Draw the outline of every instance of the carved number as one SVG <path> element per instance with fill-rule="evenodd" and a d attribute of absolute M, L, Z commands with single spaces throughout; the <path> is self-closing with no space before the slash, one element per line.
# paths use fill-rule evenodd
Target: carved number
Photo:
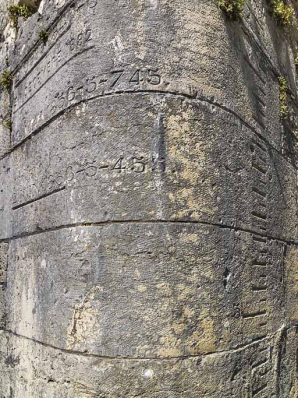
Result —
<path fill-rule="evenodd" d="M 118 82 L 122 76 L 124 72 L 124 70 L 120 70 L 116 71 L 112 71 L 111 73 L 112 75 L 116 75 L 116 77 L 114 81 L 112 82 L 111 87 L 114 87 Z"/>

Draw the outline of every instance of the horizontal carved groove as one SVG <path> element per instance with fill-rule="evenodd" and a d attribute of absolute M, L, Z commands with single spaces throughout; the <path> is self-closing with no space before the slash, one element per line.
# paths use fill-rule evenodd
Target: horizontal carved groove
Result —
<path fill-rule="evenodd" d="M 254 66 L 252 64 L 246 55 L 245 54 L 244 59 L 250 67 L 254 72 L 256 75 L 265 86 L 266 82 L 261 76 Z"/>
<path fill-rule="evenodd" d="M 71 25 L 70 23 L 65 30 L 58 36 L 56 40 L 43 54 L 29 70 L 22 78 L 23 79 L 18 80 L 15 85 L 15 88 L 17 88 L 31 73 L 40 63 L 46 56 L 49 52 L 57 43 L 67 32 L 70 29 Z"/>
<path fill-rule="evenodd" d="M 45 26 L 44 29 L 50 34 L 52 29 L 57 25 L 58 21 L 62 19 L 67 10 L 75 5 L 78 1 L 79 0 L 74 0 L 70 1 L 65 5 L 61 8 L 59 13 L 53 20 L 49 26 Z M 38 39 L 28 51 L 25 55 L 17 65 L 12 72 L 13 76 L 20 70 L 25 62 L 30 59 L 33 54 L 34 54 L 36 49 L 40 44 L 40 40 L 38 37 Z M 54 44 L 55 46 L 56 42 L 56 40 Z"/>
<path fill-rule="evenodd" d="M 253 186 L 252 191 L 256 193 L 264 198 L 266 198 L 266 196 L 267 196 L 265 192 L 262 191 L 255 187 L 254 188 Z"/>
<path fill-rule="evenodd" d="M 288 328 L 284 326 L 271 335 L 264 335 L 251 340 L 251 342 L 242 344 L 234 348 L 227 350 L 223 350 L 215 351 L 203 354 L 191 355 L 187 355 L 167 357 L 147 357 L 117 356 L 104 356 L 97 354 L 93 354 L 80 351 L 71 350 L 58 347 L 27 336 L 21 335 L 14 331 L 0 327 L 0 331 L 10 334 L 18 338 L 24 339 L 33 343 L 62 352 L 66 354 L 95 358 L 103 360 L 113 360 L 117 361 L 121 360 L 140 361 L 158 360 L 159 361 L 169 361 L 174 359 L 178 359 L 183 360 L 194 358 L 200 358 L 206 356 L 213 356 L 222 355 L 240 352 L 248 348 L 257 344 L 273 338 L 274 336 L 287 329 Z M 260 348 L 259 352 L 265 351 L 269 347 L 263 347 L 265 348 Z M 292 325 L 288 327 L 291 327 L 296 325 Z"/>
<path fill-rule="evenodd" d="M 258 157 L 262 162 L 266 164 L 267 162 L 267 161 L 263 156 L 259 155 L 258 156 Z"/>
<path fill-rule="evenodd" d="M 252 369 L 254 369 L 260 367 L 268 362 L 268 361 L 267 357 L 266 359 L 260 361 L 252 365 Z"/>
<path fill-rule="evenodd" d="M 125 224 L 135 224 L 139 225 L 144 224 L 167 224 L 198 225 L 203 225 L 236 231 L 247 233 L 253 235 L 253 240 L 265 243 L 267 242 L 267 239 L 271 239 L 290 245 L 298 246 L 298 241 L 281 239 L 274 236 L 266 236 L 260 233 L 257 237 L 258 232 L 248 229 L 236 227 L 220 224 L 203 221 L 175 220 L 144 220 L 137 219 L 133 220 L 113 220 L 97 222 L 85 222 L 69 224 L 65 224 L 58 226 L 41 230 L 30 232 L 25 232 L 11 237 L 0 239 L 0 243 L 3 242 L 7 242 L 36 235 L 43 233 L 52 232 L 71 228 L 84 227 L 103 227 L 108 225 Z"/>
<path fill-rule="evenodd" d="M 255 318 L 265 316 L 267 315 L 267 311 L 258 311 L 260 312 L 250 313 L 243 314 L 243 318 L 246 319 Z"/>
<path fill-rule="evenodd" d="M 266 174 L 266 170 L 258 164 L 256 162 L 252 162 L 252 167 L 258 171 L 265 175 Z"/>
<path fill-rule="evenodd" d="M 252 342 L 256 342 L 265 340 L 268 336 L 269 335 L 265 334 L 259 337 L 255 337 L 257 338 L 252 339 Z"/>
<path fill-rule="evenodd" d="M 266 286 L 252 286 L 252 291 L 258 292 L 259 291 L 265 291 L 269 288 Z"/>
<path fill-rule="evenodd" d="M 267 220 L 267 216 L 263 214 L 253 211 L 252 214 L 254 217 L 261 219 L 265 221 Z"/>
<path fill-rule="evenodd" d="M 266 104 L 260 97 L 256 92 L 253 92 L 253 94 L 257 101 L 259 101 L 264 108 L 266 108 Z M 265 116 L 261 111 L 260 109 L 260 113 L 261 112 L 263 116 Z"/>
<path fill-rule="evenodd" d="M 38 201 L 44 198 L 48 197 L 57 193 L 65 190 L 67 188 L 64 186 L 62 187 L 57 189 L 49 193 L 45 194 L 33 199 L 27 201 L 23 203 L 12 207 L 12 210 L 16 210 L 21 208 Z"/>
<path fill-rule="evenodd" d="M 263 385 L 257 389 L 252 391 L 252 397 L 256 396 L 258 394 L 264 390 L 268 387 L 268 383 L 267 383 Z"/>
<path fill-rule="evenodd" d="M 266 116 L 264 112 L 263 112 L 261 108 L 260 107 L 259 112 L 263 117 L 264 118 L 266 118 Z"/>
<path fill-rule="evenodd" d="M 267 265 L 268 265 L 266 261 L 256 261 L 258 262 L 254 262 L 252 265 L 254 266 L 267 267 Z"/>
<path fill-rule="evenodd" d="M 296 170 L 297 168 L 283 155 L 270 143 L 252 126 L 241 117 L 241 116 L 231 109 L 223 104 L 215 101 L 197 93 L 194 95 L 184 93 L 180 93 L 175 91 L 151 90 L 139 90 L 137 91 L 121 91 L 114 93 L 104 94 L 100 94 L 96 96 L 81 100 L 61 110 L 56 114 L 49 119 L 43 124 L 30 134 L 14 145 L 10 152 L 5 154 L 0 158 L 2 159 L 10 155 L 11 151 L 12 152 L 43 130 L 58 118 L 71 109 L 81 104 L 100 98 L 123 95 L 142 94 L 156 94 L 178 96 L 186 99 L 195 100 L 212 105 L 230 114 L 239 120 L 261 140 L 277 152 L 281 158 L 282 158 L 292 167 Z M 266 183 L 260 180 L 260 183 L 266 184 Z"/>
<path fill-rule="evenodd" d="M 60 66 L 56 71 L 45 80 L 43 84 L 41 84 L 37 90 L 29 97 L 28 97 L 26 101 L 15 110 L 14 109 L 13 114 L 15 114 L 22 108 L 39 92 L 59 71 L 60 70 L 69 62 L 73 59 L 91 49 L 95 47 L 93 46 L 89 46 L 91 47 L 86 48 L 75 54 L 61 65 Z"/>
<path fill-rule="evenodd" d="M 260 118 L 254 114 L 252 114 L 253 119 L 260 125 L 263 130 L 264 130 L 266 129 L 266 125 L 264 124 L 262 120 L 260 120 Z"/>
<path fill-rule="evenodd" d="M 267 154 L 267 151 L 266 147 L 264 147 L 257 141 L 253 138 L 252 141 L 252 143 L 259 147 L 261 150 Z"/>
<path fill-rule="evenodd" d="M 255 236 L 254 235 L 253 240 L 257 241 L 261 243 L 267 243 L 267 242 L 266 238 L 262 238 L 259 236 Z"/>

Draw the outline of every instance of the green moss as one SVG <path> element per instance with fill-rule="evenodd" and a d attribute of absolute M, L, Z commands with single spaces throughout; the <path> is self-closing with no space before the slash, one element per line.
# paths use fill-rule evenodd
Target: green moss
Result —
<path fill-rule="evenodd" d="M 282 26 L 288 26 L 292 24 L 293 23 L 294 11 L 293 7 L 285 4 L 284 0 L 270 0 L 271 5 L 273 14 L 276 19 L 278 24 Z"/>
<path fill-rule="evenodd" d="M 9 68 L 7 68 L 1 72 L 1 85 L 8 90 L 11 88 L 12 81 L 12 77 L 10 73 Z"/>
<path fill-rule="evenodd" d="M 18 4 L 16 5 L 12 5 L 8 7 L 8 11 L 9 13 L 10 19 L 13 23 L 13 25 L 17 30 L 18 26 L 18 18 L 21 17 L 28 19 L 34 12 L 35 11 L 31 8 L 23 4 Z"/>
<path fill-rule="evenodd" d="M 282 119 L 286 119 L 289 113 L 288 100 L 288 95 L 290 94 L 290 90 L 287 82 L 285 78 L 281 76 L 279 78 L 279 89 L 280 109 L 280 118 Z"/>
<path fill-rule="evenodd" d="M 12 131 L 12 120 L 10 119 L 5 119 L 3 123 L 4 127 L 5 127 L 11 131 Z"/>
<path fill-rule="evenodd" d="M 217 0 L 217 2 L 219 6 L 226 14 L 229 19 L 234 20 L 240 20 L 242 19 L 243 9 L 245 4 L 247 0 Z"/>
<path fill-rule="evenodd" d="M 48 36 L 48 32 L 45 30 L 41 30 L 39 34 L 39 37 L 41 41 L 45 44 L 47 42 Z"/>

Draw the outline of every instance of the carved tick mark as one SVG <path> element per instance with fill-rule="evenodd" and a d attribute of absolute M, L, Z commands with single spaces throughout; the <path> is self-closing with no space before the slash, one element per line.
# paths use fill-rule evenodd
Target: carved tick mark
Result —
<path fill-rule="evenodd" d="M 229 280 L 231 276 L 231 273 L 229 269 L 227 267 L 224 272 L 224 280 L 223 285 L 224 283 L 224 288 L 227 289 L 227 285 Z"/>

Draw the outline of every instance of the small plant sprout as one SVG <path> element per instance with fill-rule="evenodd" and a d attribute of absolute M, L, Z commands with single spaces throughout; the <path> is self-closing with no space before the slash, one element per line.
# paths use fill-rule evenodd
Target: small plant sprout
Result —
<path fill-rule="evenodd" d="M 41 30 L 39 34 L 39 37 L 41 41 L 45 44 L 47 42 L 48 36 L 48 32 L 45 30 Z"/>

